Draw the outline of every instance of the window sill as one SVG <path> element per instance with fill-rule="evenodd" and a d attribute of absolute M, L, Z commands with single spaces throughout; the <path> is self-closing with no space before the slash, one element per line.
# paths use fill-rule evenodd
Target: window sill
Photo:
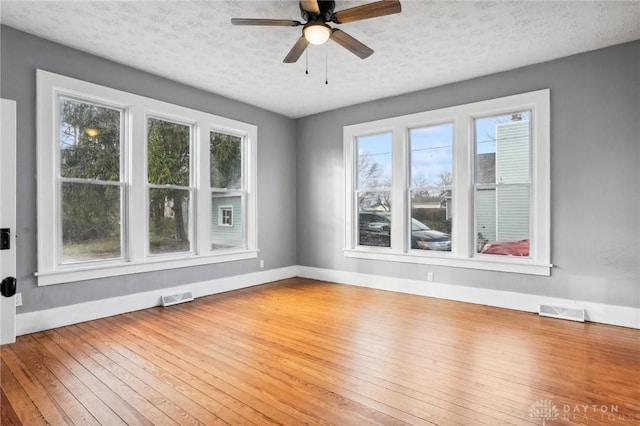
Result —
<path fill-rule="evenodd" d="M 427 255 L 420 253 L 397 253 L 374 251 L 359 249 L 344 249 L 344 256 L 348 258 L 354 258 L 395 262 L 451 267 L 523 274 L 545 276 L 550 276 L 552 264 L 536 263 L 531 259 L 524 259 L 513 257 L 507 257 L 495 259 L 479 258 L 464 258 L 442 253 L 435 253 Z"/>
<path fill-rule="evenodd" d="M 188 256 L 177 258 L 158 257 L 149 259 L 144 262 L 132 263 L 134 262 L 103 264 L 94 264 L 48 272 L 36 272 L 38 286 L 43 286 L 125 275 L 196 266 L 243 260 L 257 258 L 258 250 L 244 250 L 242 251 L 196 256 Z"/>

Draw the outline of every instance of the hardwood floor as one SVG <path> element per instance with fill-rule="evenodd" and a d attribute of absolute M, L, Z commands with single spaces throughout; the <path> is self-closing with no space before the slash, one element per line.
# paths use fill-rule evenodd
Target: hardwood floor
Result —
<path fill-rule="evenodd" d="M 1 425 L 142 424 L 225 424 L 446 425 L 569 424 L 640 424 L 640 331 L 598 324 L 563 321 L 527 313 L 303 279 L 292 279 L 200 299 L 166 308 L 160 307 L 19 337 L 15 344 L 1 346 Z"/>

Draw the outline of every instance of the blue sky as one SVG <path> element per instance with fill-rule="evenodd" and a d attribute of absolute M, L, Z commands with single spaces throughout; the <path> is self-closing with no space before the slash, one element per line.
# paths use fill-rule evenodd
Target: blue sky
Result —
<path fill-rule="evenodd" d="M 426 180 L 427 185 L 434 186 L 438 184 L 440 175 L 446 172 L 452 172 L 454 131 L 452 122 L 443 124 L 413 129 L 410 130 L 411 159 L 411 178 L 413 183 L 418 179 Z M 370 160 L 378 162 L 383 172 L 382 180 L 391 176 L 391 155 L 392 141 L 391 132 L 375 135 L 358 137 L 358 155 L 367 155 Z M 508 114 L 475 119 L 476 149 L 478 154 L 495 152 L 495 127 L 498 123 L 511 121 L 512 113 Z M 529 112 L 521 112 L 523 119 L 529 120 Z"/>
<path fill-rule="evenodd" d="M 425 184 L 425 179 L 428 186 L 437 186 L 443 173 L 451 174 L 453 170 L 453 134 L 454 128 L 452 122 L 439 125 L 419 128 L 410 130 L 409 134 L 411 150 L 411 181 L 413 185 L 419 182 L 421 186 Z"/>

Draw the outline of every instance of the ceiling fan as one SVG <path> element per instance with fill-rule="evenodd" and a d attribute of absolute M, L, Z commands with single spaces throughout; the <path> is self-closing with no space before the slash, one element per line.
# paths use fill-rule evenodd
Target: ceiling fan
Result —
<path fill-rule="evenodd" d="M 398 0 L 384 0 L 335 12 L 335 1 L 301 0 L 299 4 L 302 18 L 305 23 L 296 20 L 274 19 L 231 18 L 231 23 L 235 25 L 268 26 L 303 26 L 301 36 L 284 59 L 283 63 L 294 63 L 298 60 L 309 44 L 322 44 L 330 39 L 342 46 L 362 59 L 369 57 L 375 51 L 340 29 L 330 27 L 327 23 L 342 24 L 377 17 L 400 13 L 402 8 Z"/>

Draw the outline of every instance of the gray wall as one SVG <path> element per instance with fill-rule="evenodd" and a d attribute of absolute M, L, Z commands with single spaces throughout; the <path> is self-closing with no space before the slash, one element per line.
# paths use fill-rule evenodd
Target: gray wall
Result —
<path fill-rule="evenodd" d="M 18 313 L 33 311 L 157 289 L 259 271 L 259 260 L 252 260 L 171 270 L 42 287 L 37 287 L 34 275 L 37 269 L 36 250 L 36 103 L 36 69 L 38 68 L 102 85 L 253 124 L 258 125 L 258 204 L 259 212 L 258 237 L 259 257 L 265 261 L 265 270 L 296 265 L 296 240 L 290 226 L 296 222 L 295 161 L 295 121 L 286 117 L 189 87 L 38 38 L 4 26 L 1 29 L 1 80 L 0 96 L 17 101 L 17 140 L 17 233 L 18 237 L 17 260 L 19 290 L 23 295 L 24 306 L 18 309 Z"/>
<path fill-rule="evenodd" d="M 529 67 L 294 120 L 180 84 L 22 33 L 7 27 L 1 27 L 1 96 L 18 102 L 18 276 L 24 300 L 20 313 L 258 271 L 258 260 L 236 262 L 41 287 L 36 287 L 36 211 L 35 70 L 39 68 L 114 88 L 258 125 L 259 208 L 258 244 L 267 269 L 299 265 L 420 280 L 425 280 L 427 270 L 434 271 L 437 282 L 629 306 L 640 307 L 640 41 Z M 342 251 L 344 226 L 342 126 L 545 88 L 551 88 L 552 126 L 552 262 L 556 265 L 550 277 L 544 277 L 344 258 Z"/>
<path fill-rule="evenodd" d="M 436 282 L 634 307 L 640 306 L 640 42 L 634 42 L 498 74 L 310 116 L 298 120 L 297 175 L 298 265 L 426 281 L 427 271 L 434 271 Z M 545 88 L 551 88 L 552 262 L 554 266 L 551 278 L 445 267 L 435 267 L 347 258 L 343 257 L 344 190 L 342 126 L 515 94 Z"/>

